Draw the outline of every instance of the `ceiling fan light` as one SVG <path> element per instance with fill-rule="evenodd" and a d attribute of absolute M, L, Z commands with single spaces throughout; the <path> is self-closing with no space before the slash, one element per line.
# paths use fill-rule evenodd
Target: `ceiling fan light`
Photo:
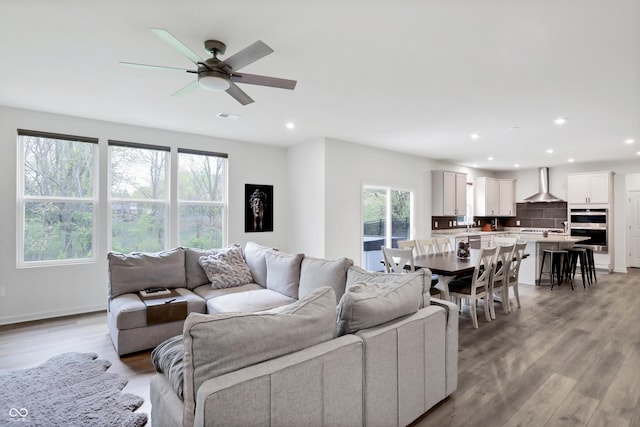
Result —
<path fill-rule="evenodd" d="M 207 90 L 216 92 L 223 91 L 227 90 L 230 86 L 229 78 L 226 74 L 215 71 L 206 71 L 198 73 L 198 82 L 201 87 Z"/>

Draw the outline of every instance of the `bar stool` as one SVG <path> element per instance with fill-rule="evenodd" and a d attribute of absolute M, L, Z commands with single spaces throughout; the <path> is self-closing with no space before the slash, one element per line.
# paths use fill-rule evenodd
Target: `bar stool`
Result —
<path fill-rule="evenodd" d="M 559 286 L 563 278 L 568 271 L 568 250 L 551 250 L 545 249 L 543 252 L 543 256 L 540 268 L 539 278 L 538 282 L 540 283 L 543 275 L 548 275 L 550 279 L 551 290 L 553 289 L 554 283 L 554 276 L 555 274 Z M 547 255 L 549 256 L 550 268 L 550 272 L 544 272 L 544 266 Z M 570 282 L 572 290 L 574 289 L 573 282 Z"/>
<path fill-rule="evenodd" d="M 588 274 L 589 284 L 597 282 L 596 272 L 594 259 L 593 250 L 591 247 L 575 245 L 574 248 L 582 248 L 586 250 L 586 269 Z"/>
<path fill-rule="evenodd" d="M 585 281 L 585 276 L 587 261 L 586 249 L 573 247 L 574 248 L 568 248 L 567 251 L 569 255 L 569 267 L 568 276 L 573 284 L 574 283 L 578 260 L 580 262 L 582 283 L 583 283 L 583 288 L 586 288 L 586 284 L 588 279 L 590 286 L 591 282 L 588 273 Z"/>

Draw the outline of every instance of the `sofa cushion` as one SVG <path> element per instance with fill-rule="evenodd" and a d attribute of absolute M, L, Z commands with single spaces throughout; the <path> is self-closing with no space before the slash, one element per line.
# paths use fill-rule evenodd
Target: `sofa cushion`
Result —
<path fill-rule="evenodd" d="M 353 265 L 353 260 L 346 258 L 342 258 L 335 260 L 330 260 L 308 257 L 304 257 L 301 264 L 300 281 L 298 293 L 298 297 L 302 298 L 315 289 L 324 286 L 332 286 L 336 295 L 336 306 L 344 293 L 346 284 L 347 271 L 349 267 Z"/>
<path fill-rule="evenodd" d="M 187 288 L 193 289 L 204 284 L 210 283 L 210 281 L 201 265 L 199 263 L 199 258 L 202 256 L 208 256 L 216 253 L 217 249 L 184 248 L 185 254 L 185 261 L 186 283 Z"/>
<path fill-rule="evenodd" d="M 115 319 L 115 325 L 118 330 L 123 330 L 139 328 L 147 326 L 147 311 L 146 306 L 137 293 L 128 293 L 112 299 L 109 303 L 109 314 Z M 187 312 L 205 313 L 205 300 L 185 288 L 176 288 L 176 290 L 187 302 Z"/>
<path fill-rule="evenodd" d="M 369 272 L 357 266 L 350 266 L 347 272 L 347 276 L 346 289 L 358 282 L 386 284 L 400 284 L 414 281 L 421 284 L 423 290 L 422 295 L 422 301 L 420 308 L 430 305 L 430 285 L 431 271 L 428 269 L 420 269 L 414 272 L 404 273 Z M 424 278 L 426 274 L 427 279 Z"/>
<path fill-rule="evenodd" d="M 249 268 L 245 262 L 239 245 L 232 245 L 226 248 L 221 249 L 212 254 L 200 257 L 199 262 L 211 283 L 212 288 L 225 288 L 243 285 L 252 282 L 252 277 Z"/>
<path fill-rule="evenodd" d="M 183 381 L 184 383 L 183 366 L 184 344 L 182 334 L 174 337 L 170 338 L 159 345 L 151 352 L 151 356 L 152 362 L 157 372 L 163 373 L 166 377 L 172 389 L 181 400 L 183 399 Z"/>
<path fill-rule="evenodd" d="M 190 314 L 184 324 L 184 381 L 185 425 L 193 425 L 196 393 L 204 381 L 245 367 L 327 341 L 336 337 L 335 309 L 335 295 L 331 287 L 323 287 L 314 291 L 303 299 L 291 304 L 280 314 L 258 314 L 232 313 L 212 315 Z"/>
<path fill-rule="evenodd" d="M 206 284 L 198 287 L 193 290 L 195 294 L 206 300 L 224 295 L 235 293 L 243 292 L 251 290 L 259 290 L 264 288 L 254 283 L 249 283 L 249 284 L 228 288 L 216 289 L 212 288 L 210 284 Z"/>
<path fill-rule="evenodd" d="M 277 292 L 267 289 L 261 289 L 257 290 L 251 290 L 239 293 L 233 293 L 209 299 L 206 304 L 208 314 L 236 312 L 241 313 L 253 313 L 264 310 L 267 310 L 296 302 L 296 299 L 291 298 Z"/>
<path fill-rule="evenodd" d="M 266 289 L 267 275 L 266 256 L 266 252 L 270 251 L 275 249 L 252 242 L 248 242 L 245 246 L 244 251 L 244 255 L 247 266 L 248 265 L 252 275 L 253 281 Z"/>
<path fill-rule="evenodd" d="M 184 250 L 180 247 L 171 250 L 154 253 L 142 253 L 136 252 L 127 254 L 114 252 L 109 252 L 108 256 L 109 296 L 112 298 L 126 293 L 135 292 L 152 287 L 181 288 L 186 287 Z"/>
<path fill-rule="evenodd" d="M 297 299 L 300 278 L 301 264 L 304 254 L 287 254 L 276 251 L 269 251 L 265 253 L 266 257 L 267 273 L 267 289 L 273 290 L 291 298 Z"/>
<path fill-rule="evenodd" d="M 359 282 L 347 288 L 338 306 L 338 336 L 379 325 L 410 314 L 417 312 L 420 307 L 422 298 L 422 285 L 416 280 L 399 283 L 369 283 Z"/>

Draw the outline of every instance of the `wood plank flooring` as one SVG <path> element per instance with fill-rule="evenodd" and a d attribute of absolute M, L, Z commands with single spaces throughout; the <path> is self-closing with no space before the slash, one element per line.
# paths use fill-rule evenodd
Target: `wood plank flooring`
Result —
<path fill-rule="evenodd" d="M 505 316 L 500 305 L 496 305 L 496 321 L 485 322 L 482 305 L 478 309 L 479 329 L 473 329 L 467 305 L 464 309 L 460 321 L 459 384 L 457 391 L 415 422 L 413 426 L 627 426 L 640 427 L 640 270 L 631 268 L 628 274 L 598 275 L 599 283 L 584 290 L 579 280 L 574 292 L 567 284 L 550 291 L 548 287 L 520 286 L 522 307 Z M 18 369 L 37 365 L 55 354 L 72 351 L 97 353 L 102 358 L 113 362 L 108 372 L 121 373 L 130 378 L 125 391 L 142 396 L 146 401 L 139 411 L 150 413 L 149 380 L 154 372 L 150 359 L 150 352 L 143 352 L 121 358 L 116 355 L 107 332 L 105 312 L 13 325 L 0 326 L 0 369 Z"/>

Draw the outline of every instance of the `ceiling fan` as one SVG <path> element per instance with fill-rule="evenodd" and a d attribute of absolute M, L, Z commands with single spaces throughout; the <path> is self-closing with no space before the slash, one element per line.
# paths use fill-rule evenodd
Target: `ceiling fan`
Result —
<path fill-rule="evenodd" d="M 272 87 L 293 90 L 296 85 L 297 81 L 278 78 L 237 72 L 242 68 L 273 52 L 271 48 L 262 41 L 258 41 L 233 55 L 223 61 L 218 59 L 218 55 L 224 55 L 227 46 L 222 42 L 217 40 L 208 40 L 204 42 L 205 49 L 212 54 L 212 58 L 203 59 L 170 33 L 162 29 L 149 28 L 152 32 L 180 52 L 197 66 L 197 70 L 189 70 L 180 68 L 125 62 L 119 62 L 127 66 L 156 69 L 191 73 L 197 75 L 197 79 L 173 94 L 173 96 L 184 96 L 199 87 L 212 91 L 225 91 L 241 104 L 246 105 L 255 101 L 234 83 L 241 83 Z"/>

